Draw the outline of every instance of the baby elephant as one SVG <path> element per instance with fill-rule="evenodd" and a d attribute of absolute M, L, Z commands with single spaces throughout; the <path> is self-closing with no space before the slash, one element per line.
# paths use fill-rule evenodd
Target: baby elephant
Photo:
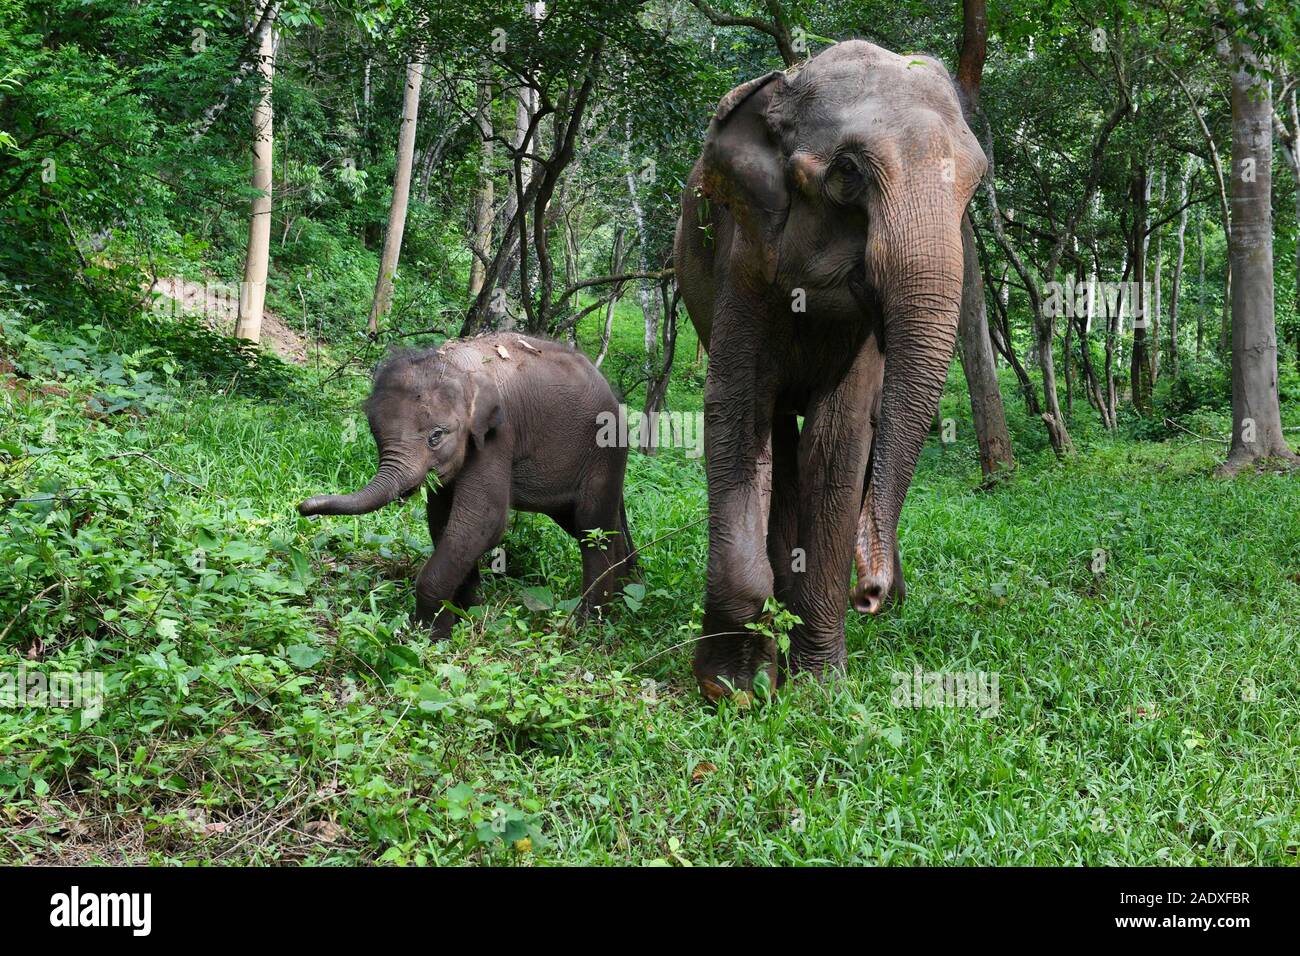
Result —
<path fill-rule="evenodd" d="M 446 343 L 436 350 L 394 352 L 377 368 L 365 411 L 380 454 L 377 474 L 363 489 L 352 494 L 315 496 L 299 504 L 301 515 L 368 513 L 415 492 L 433 472 L 438 486 L 427 490 L 427 517 L 434 550 L 417 579 L 417 619 L 432 626 L 436 638 L 446 638 L 454 621 L 442 602 L 464 609 L 478 602 L 479 559 L 503 537 L 510 508 L 546 514 L 580 543 L 583 563 L 583 606 L 586 611 L 607 601 L 619 581 L 631 572 L 634 555 L 622 499 L 627 447 L 601 447 L 597 441 L 601 413 L 617 413 L 617 403 L 606 380 L 585 356 L 569 347 L 544 339 L 506 333 Z"/>

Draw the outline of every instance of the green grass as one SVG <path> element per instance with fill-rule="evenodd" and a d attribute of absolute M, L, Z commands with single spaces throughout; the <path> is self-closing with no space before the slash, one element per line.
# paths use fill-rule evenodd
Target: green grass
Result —
<path fill-rule="evenodd" d="M 642 554 L 644 587 L 610 621 L 577 627 L 553 605 L 578 594 L 577 548 L 544 518 L 516 515 L 505 542 L 508 576 L 488 576 L 488 604 L 437 647 L 409 622 L 413 576 L 430 547 L 418 501 L 360 518 L 300 519 L 293 507 L 305 495 L 364 483 L 374 450 L 355 406 L 365 387 L 357 379 L 288 400 L 220 396 L 208 388 L 164 386 L 145 414 L 87 422 L 78 391 L 94 376 L 65 374 L 74 397 L 0 395 L 0 669 L 102 670 L 108 697 L 97 721 L 63 710 L 0 709 L 0 861 L 603 864 L 879 863 L 884 864 L 1291 864 L 1300 845 L 1297 625 L 1300 615 L 1300 524 L 1293 477 L 1266 475 L 1227 482 L 1209 477 L 1220 446 L 1197 441 L 1141 442 L 1098 434 L 1078 410 L 1079 458 L 1058 465 L 1021 409 L 1012 410 L 1022 468 L 1009 483 L 980 492 L 966 400 L 955 375 L 941 413 L 960 422 L 955 445 L 928 444 L 901 523 L 908 603 L 879 619 L 848 618 L 849 671 L 834 685 L 797 680 L 771 700 L 711 709 L 696 697 L 687 642 L 698 632 L 706 551 L 703 464 L 673 450 L 630 460 L 627 511 Z M 913 670 L 997 673 L 999 711 L 893 707 L 894 674 Z M 698 382 L 685 374 L 674 385 L 677 408 L 698 400 Z M 624 310 L 617 325 L 629 353 L 638 339 L 637 313 Z M 677 360 L 689 367 L 695 341 L 684 334 Z M 1105 573 L 1091 570 L 1097 549 L 1105 550 Z"/>

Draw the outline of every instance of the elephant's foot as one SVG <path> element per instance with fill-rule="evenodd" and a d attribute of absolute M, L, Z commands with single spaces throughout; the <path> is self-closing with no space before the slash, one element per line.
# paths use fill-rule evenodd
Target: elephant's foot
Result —
<path fill-rule="evenodd" d="M 416 623 L 428 629 L 432 640 L 436 643 L 450 640 L 451 632 L 457 620 L 457 616 L 440 605 L 436 607 L 424 604 L 418 604 L 415 617 Z"/>
<path fill-rule="evenodd" d="M 694 658 L 694 672 L 702 694 L 713 703 L 734 693 L 752 691 L 756 674 L 761 670 L 766 672 L 771 686 L 776 687 L 777 667 L 775 642 L 760 635 L 754 635 L 738 627 L 709 629 L 706 621 L 706 633 L 712 635 L 697 642 Z M 740 633 L 725 633 L 733 630 Z"/>
<path fill-rule="evenodd" d="M 599 601 L 581 600 L 574 612 L 574 619 L 581 628 L 589 625 L 598 626 L 604 622 L 614 620 L 617 614 L 618 607 L 615 603 L 608 601 Z"/>
<path fill-rule="evenodd" d="M 843 635 L 836 639 L 812 641 L 793 639 L 787 663 L 789 674 L 809 673 L 819 680 L 827 680 L 844 673 L 847 665 L 847 657 Z"/>

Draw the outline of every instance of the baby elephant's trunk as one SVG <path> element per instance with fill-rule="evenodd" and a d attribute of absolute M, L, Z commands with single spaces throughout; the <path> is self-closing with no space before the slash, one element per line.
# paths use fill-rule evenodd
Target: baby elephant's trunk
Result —
<path fill-rule="evenodd" d="M 315 496 L 302 502 L 298 510 L 303 516 L 318 515 L 355 515 L 373 512 L 415 489 L 422 480 L 421 476 L 408 473 L 394 465 L 382 464 L 372 480 L 362 489 L 352 494 Z"/>

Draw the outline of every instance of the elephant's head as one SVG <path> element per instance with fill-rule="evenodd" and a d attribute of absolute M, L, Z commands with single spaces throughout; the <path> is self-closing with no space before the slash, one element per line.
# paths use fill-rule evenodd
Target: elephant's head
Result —
<path fill-rule="evenodd" d="M 379 468 L 366 487 L 352 494 L 314 496 L 299 504 L 300 514 L 367 514 L 416 491 L 432 471 L 442 485 L 452 482 L 464 463 L 472 442 L 481 450 L 489 433 L 505 423 L 499 391 L 485 373 L 460 369 L 437 351 L 396 353 L 378 367 L 365 410 L 379 453 Z"/>
<path fill-rule="evenodd" d="M 901 592 L 901 571 L 896 562 L 896 531 L 901 508 L 946 379 L 955 344 L 963 275 L 960 219 L 987 162 L 967 125 L 953 84 L 940 62 L 920 55 L 897 55 L 861 40 L 831 46 L 799 69 L 773 73 L 740 86 L 723 99 L 711 126 L 704 156 L 704 194 L 727 206 L 738 226 L 730 261 L 743 263 L 750 278 L 788 298 L 797 288 L 806 291 L 809 315 L 820 321 L 880 321 L 884 376 L 857 545 L 858 578 L 853 604 L 871 614 Z"/>

